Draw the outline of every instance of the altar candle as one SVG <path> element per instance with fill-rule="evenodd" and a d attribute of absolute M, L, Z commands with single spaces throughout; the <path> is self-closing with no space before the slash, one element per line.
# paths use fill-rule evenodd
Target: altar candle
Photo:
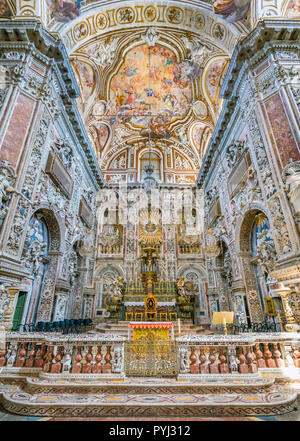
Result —
<path fill-rule="evenodd" d="M 178 317 L 178 331 L 180 337 L 181 335 L 181 331 L 180 320 Z"/>

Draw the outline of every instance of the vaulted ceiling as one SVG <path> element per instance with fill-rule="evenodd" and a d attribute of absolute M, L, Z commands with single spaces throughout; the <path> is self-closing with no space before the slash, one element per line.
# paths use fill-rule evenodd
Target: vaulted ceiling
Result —
<path fill-rule="evenodd" d="M 196 0 L 148 2 L 130 0 L 126 1 L 64 0 L 59 6 L 57 0 L 47 0 L 50 32 L 57 32 L 66 45 L 81 91 L 78 106 L 95 149 L 98 161 L 108 183 L 141 181 L 143 159 L 148 152 L 150 140 L 153 163 L 159 169 L 158 178 L 161 182 L 186 184 L 194 182 L 222 106 L 219 96 L 219 90 L 236 42 L 251 30 L 250 0 L 236 0 L 200 1 Z"/>

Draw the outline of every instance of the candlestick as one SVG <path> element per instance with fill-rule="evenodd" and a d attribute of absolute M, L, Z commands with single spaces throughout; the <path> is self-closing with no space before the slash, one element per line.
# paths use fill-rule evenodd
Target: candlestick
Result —
<path fill-rule="evenodd" d="M 181 329 L 180 320 L 178 317 L 178 328 L 179 338 L 181 335 Z"/>

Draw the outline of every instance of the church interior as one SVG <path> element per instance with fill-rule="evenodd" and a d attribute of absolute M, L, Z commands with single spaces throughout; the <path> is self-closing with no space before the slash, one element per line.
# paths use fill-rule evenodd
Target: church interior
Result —
<path fill-rule="evenodd" d="M 0 418 L 82 418 L 119 417 L 147 418 L 236 417 L 246 420 L 287 416 L 300 422 L 300 299 L 300 0 L 42 0 L 0 0 Z"/>

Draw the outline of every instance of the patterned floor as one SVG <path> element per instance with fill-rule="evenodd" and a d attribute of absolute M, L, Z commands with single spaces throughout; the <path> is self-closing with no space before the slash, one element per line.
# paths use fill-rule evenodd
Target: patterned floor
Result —
<path fill-rule="evenodd" d="M 187 380 L 144 378 L 136 378 L 96 381 L 91 379 L 87 381 L 81 378 L 69 380 L 58 378 L 50 378 L 26 377 L 19 383 L 18 376 L 4 379 L 0 385 L 0 398 L 2 405 L 2 413 L 0 413 L 0 421 L 53 421 L 66 421 L 70 420 L 87 421 L 109 421 L 115 418 L 125 421 L 231 421 L 282 421 L 285 415 L 273 416 L 279 413 L 286 414 L 287 421 L 300 421 L 300 412 L 293 412 L 297 406 L 297 392 L 299 392 L 299 383 L 286 385 L 274 383 L 274 379 L 263 377 L 216 378 L 209 381 Z M 16 416 L 12 413 L 23 413 L 37 416 Z M 205 388 L 210 388 L 207 393 Z M 252 417 L 246 415 L 258 415 Z"/>
<path fill-rule="evenodd" d="M 157 421 L 172 421 L 179 422 L 200 421 L 209 421 L 213 422 L 220 421 L 296 421 L 300 422 L 300 411 L 292 412 L 284 415 L 257 417 L 194 417 L 190 418 L 186 417 L 175 417 L 171 418 L 167 417 L 146 418 L 146 417 L 141 418 L 137 417 L 132 418 L 130 417 L 120 417 L 116 418 L 112 417 L 86 417 L 88 418 L 80 417 L 34 417 L 14 415 L 8 413 L 1 409 L 0 414 L 0 422 L 5 421 L 109 421 L 116 424 L 119 421 Z"/>
<path fill-rule="evenodd" d="M 291 392 L 287 389 L 274 386 L 271 392 L 258 394 L 238 394 L 234 393 L 222 394 L 207 394 L 203 395 L 197 394 L 158 394 L 154 395 L 140 394 L 142 395 L 120 394 L 116 395 L 112 394 L 104 394 L 83 396 L 82 394 L 66 394 L 60 393 L 59 395 L 45 394 L 38 394 L 32 395 L 25 392 L 15 386 L 5 386 L 0 388 L 0 392 L 4 392 L 12 401 L 27 404 L 42 404 L 49 403 L 63 405 L 99 405 L 103 406 L 108 404 L 121 405 L 135 405 L 142 406 L 151 404 L 152 405 L 156 404 L 161 406 L 174 404 L 183 406 L 190 405 L 232 405 L 253 404 L 257 405 L 268 404 L 276 404 L 284 402 L 291 397 Z"/>

